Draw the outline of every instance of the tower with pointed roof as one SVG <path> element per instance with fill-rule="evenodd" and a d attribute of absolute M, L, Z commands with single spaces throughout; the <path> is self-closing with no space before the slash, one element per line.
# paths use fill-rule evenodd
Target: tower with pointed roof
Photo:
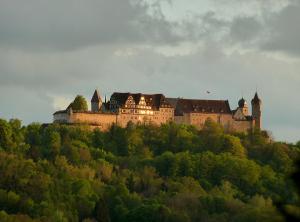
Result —
<path fill-rule="evenodd" d="M 251 102 L 252 108 L 252 116 L 255 122 L 255 127 L 259 129 L 261 129 L 262 123 L 262 109 L 261 111 L 262 102 L 258 96 L 258 93 L 256 92 L 254 97 Z"/>
<path fill-rule="evenodd" d="M 91 111 L 93 112 L 97 112 L 101 111 L 102 104 L 102 100 L 98 91 L 99 90 L 95 90 L 95 91 L 91 100 Z"/>

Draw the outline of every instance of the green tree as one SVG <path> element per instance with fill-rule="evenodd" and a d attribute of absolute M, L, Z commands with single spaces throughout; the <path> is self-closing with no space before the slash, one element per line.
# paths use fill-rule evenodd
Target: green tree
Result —
<path fill-rule="evenodd" d="M 81 95 L 77 95 L 73 102 L 71 104 L 72 109 L 75 111 L 88 111 L 88 107 L 86 99 L 82 96 Z"/>
<path fill-rule="evenodd" d="M 228 152 L 236 156 L 244 158 L 245 156 L 246 158 L 246 150 L 241 143 L 240 139 L 237 137 L 231 135 L 225 134 L 223 137 L 223 143 L 221 149 L 222 152 Z"/>
<path fill-rule="evenodd" d="M 51 159 L 54 159 L 56 155 L 60 154 L 61 144 L 61 138 L 59 132 L 57 132 L 53 127 L 49 127 L 44 130 L 43 138 L 42 139 L 44 147 L 43 152 L 45 156 Z"/>
<path fill-rule="evenodd" d="M 142 205 L 130 211 L 127 217 L 127 221 L 136 222 L 155 222 L 160 221 L 164 222 L 167 221 L 171 214 L 170 209 L 163 205 L 157 204 L 149 204 L 145 205 Z"/>
<path fill-rule="evenodd" d="M 178 161 L 176 157 L 172 152 L 168 151 L 159 156 L 155 159 L 155 164 L 157 169 L 160 174 L 160 175 L 173 177 L 177 175 L 178 171 Z"/>
<path fill-rule="evenodd" d="M 6 120 L 2 119 L 0 119 L 0 149 L 13 149 L 13 145 L 12 136 L 13 132 L 11 126 Z"/>
<path fill-rule="evenodd" d="M 204 126 L 200 133 L 200 136 L 203 142 L 202 147 L 203 145 L 202 150 L 208 150 L 212 151 L 216 153 L 220 152 L 220 150 L 223 144 L 223 139 L 222 137 L 224 133 L 224 130 L 221 125 L 213 121 L 212 119 L 208 118 L 205 122 Z"/>

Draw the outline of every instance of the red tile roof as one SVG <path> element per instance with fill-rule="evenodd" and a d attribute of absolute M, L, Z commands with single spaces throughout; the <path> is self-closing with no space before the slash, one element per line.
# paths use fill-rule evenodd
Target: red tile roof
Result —
<path fill-rule="evenodd" d="M 232 114 L 232 112 L 230 108 L 228 100 L 200 100 L 192 99 L 172 98 L 166 98 L 166 99 L 175 109 L 175 115 L 183 115 L 183 113 L 201 112 L 204 113 L 219 113 Z"/>

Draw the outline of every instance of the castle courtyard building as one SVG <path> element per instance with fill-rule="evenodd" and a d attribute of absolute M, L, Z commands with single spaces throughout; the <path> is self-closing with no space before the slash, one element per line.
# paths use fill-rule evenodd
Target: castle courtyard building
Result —
<path fill-rule="evenodd" d="M 207 119 L 211 119 L 223 126 L 225 130 L 230 131 L 244 132 L 257 128 L 261 129 L 261 107 L 262 103 L 256 92 L 251 102 L 252 110 L 252 115 L 249 115 L 249 109 L 245 98 L 239 99 L 238 106 L 235 110 L 231 110 L 228 100 L 206 100 L 196 99 L 168 98 L 161 94 L 124 93 L 116 92 L 112 94 L 109 101 L 102 101 L 99 91 L 95 90 L 91 100 L 91 111 L 74 111 L 70 106 L 65 110 L 58 111 L 54 113 L 54 122 L 58 123 L 77 124 L 86 124 L 106 131 L 113 123 L 125 128 L 129 121 L 136 124 L 141 123 L 145 124 L 150 123 L 158 125 L 172 121 L 179 124 L 183 124 L 192 125 L 199 129 L 203 127 Z"/>

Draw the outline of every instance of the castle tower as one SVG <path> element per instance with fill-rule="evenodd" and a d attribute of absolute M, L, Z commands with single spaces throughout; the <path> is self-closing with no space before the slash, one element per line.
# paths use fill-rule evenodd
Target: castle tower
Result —
<path fill-rule="evenodd" d="M 251 102 L 252 108 L 252 116 L 255 121 L 255 126 L 256 128 L 261 129 L 262 120 L 261 115 L 262 117 L 261 108 L 262 103 L 258 96 L 257 92 L 256 92 L 254 97 Z"/>
<path fill-rule="evenodd" d="M 97 112 L 101 111 L 102 103 L 102 101 L 99 93 L 98 90 L 95 90 L 95 91 L 91 100 L 91 111 L 93 112 Z"/>
<path fill-rule="evenodd" d="M 240 110 L 242 111 L 243 115 L 248 116 L 249 114 L 248 109 L 248 105 L 245 99 L 243 98 L 239 100 L 238 105 Z"/>

